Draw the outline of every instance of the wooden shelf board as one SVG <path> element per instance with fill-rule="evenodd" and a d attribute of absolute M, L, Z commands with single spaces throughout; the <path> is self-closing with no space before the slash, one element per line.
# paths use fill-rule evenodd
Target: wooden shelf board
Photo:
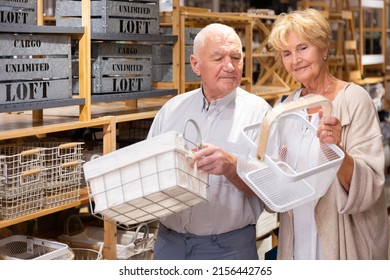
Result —
<path fill-rule="evenodd" d="M 29 112 L 22 112 L 18 113 L 6 113 L 0 114 L 0 140 L 5 140 L 9 139 L 39 135 L 61 131 L 90 127 L 101 126 L 109 123 L 109 117 L 104 117 L 88 121 L 78 121 L 78 118 L 74 118 L 67 116 L 46 116 L 40 120 L 33 120 Z"/>
<path fill-rule="evenodd" d="M 80 35 L 84 34 L 84 27 L 71 27 L 53 26 L 45 25 L 47 26 L 29 25 L 23 25 L 13 24 L 12 26 L 9 24 L 0 23 L 0 33 L 20 33 L 27 34 L 31 33 L 46 34 L 78 34 Z"/>
<path fill-rule="evenodd" d="M 247 16 L 240 13 L 234 14 L 223 13 L 213 12 L 214 13 L 206 12 L 181 11 L 181 15 L 185 16 L 188 19 L 199 22 L 210 22 L 210 18 L 217 22 L 232 23 L 240 23 L 244 24 L 251 23 L 251 18 Z"/>
<path fill-rule="evenodd" d="M 18 103 L 14 103 L 0 104 L 0 113 L 7 112 L 23 111 L 30 110 L 37 110 L 51 108 L 56 108 L 69 106 L 80 105 L 84 105 L 85 103 L 85 99 L 83 98 L 69 98 L 65 99 L 58 99 L 46 100 L 30 102 Z"/>
<path fill-rule="evenodd" d="M 135 92 L 117 93 L 97 94 L 91 95 L 92 103 L 104 102 L 123 101 L 135 99 L 139 100 L 144 98 L 148 98 L 177 95 L 177 90 L 173 89 L 156 89 L 158 90 L 138 91 Z"/>
<path fill-rule="evenodd" d="M 353 81 L 357 84 L 361 85 L 370 84 L 374 84 L 383 82 L 384 78 L 385 77 L 367 77 L 361 80 L 355 81 Z"/>
<path fill-rule="evenodd" d="M 153 42 L 175 42 L 179 39 L 177 35 L 172 35 L 150 34 L 119 34 L 113 33 L 115 34 L 107 33 L 92 33 L 91 35 L 91 39 L 94 40 L 115 41 L 132 41 Z"/>

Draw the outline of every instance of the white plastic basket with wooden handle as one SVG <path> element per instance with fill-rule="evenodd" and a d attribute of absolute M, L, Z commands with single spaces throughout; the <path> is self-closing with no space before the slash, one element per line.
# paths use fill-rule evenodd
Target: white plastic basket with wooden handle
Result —
<path fill-rule="evenodd" d="M 262 122 L 245 127 L 241 135 L 243 149 L 242 153 L 238 158 L 237 173 L 248 185 L 266 204 L 271 209 L 278 212 L 283 212 L 313 200 L 324 195 L 336 175 L 344 156 L 342 150 L 335 145 L 321 143 L 316 135 L 317 129 L 299 112 L 304 109 L 321 106 L 323 110 L 324 116 L 331 114 L 332 105 L 329 100 L 319 95 L 313 95 L 278 105 L 269 112 Z M 260 133 L 257 146 L 252 136 Z"/>

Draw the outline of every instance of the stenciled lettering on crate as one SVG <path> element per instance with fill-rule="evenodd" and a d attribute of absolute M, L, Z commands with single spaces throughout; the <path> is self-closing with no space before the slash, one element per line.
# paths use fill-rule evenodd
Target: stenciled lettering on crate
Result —
<path fill-rule="evenodd" d="M 124 92 L 150 90 L 151 86 L 151 69 L 152 45 L 138 44 L 110 43 L 104 42 L 102 43 L 94 43 L 92 48 L 94 51 L 92 55 L 95 59 L 92 69 L 94 74 L 93 85 L 93 92 L 97 93 L 114 92 Z"/>
<path fill-rule="evenodd" d="M 0 38 L 0 48 L 1 52 L 0 63 L 0 104 L 40 101 L 52 99 L 57 99 L 70 98 L 72 95 L 71 57 L 70 36 L 66 35 L 40 35 L 18 34 L 2 34 Z"/>
<path fill-rule="evenodd" d="M 37 25 L 37 0 L 0 0 L 0 24 L 15 25 L 13 24 L 32 25 Z"/>
<path fill-rule="evenodd" d="M 92 70 L 92 94 L 107 93 L 119 93 L 137 91 L 145 91 L 151 89 L 151 74 L 152 46 L 144 44 L 132 44 L 108 42 L 92 42 L 91 66 Z M 76 79 L 74 85 L 74 90 L 77 90 L 77 81 Z M 73 73 L 74 77 L 78 76 L 76 68 Z"/>
<path fill-rule="evenodd" d="M 159 0 L 139 0 L 135 1 L 131 0 L 126 1 L 104 0 L 99 1 L 91 1 L 91 32 L 96 33 L 138 34 L 158 34 L 160 22 L 159 7 Z M 57 26 L 82 26 L 81 21 L 81 1 L 74 1 L 56 0 L 56 22 Z"/>
<path fill-rule="evenodd" d="M 173 59 L 172 55 L 173 53 L 173 49 L 172 45 L 154 45 L 152 51 L 153 49 L 152 82 L 173 82 L 173 67 L 172 63 Z M 193 52 L 193 42 L 195 37 L 201 29 L 201 28 L 186 27 L 185 32 L 185 46 L 184 44 L 185 52 L 185 82 L 196 82 L 200 81 L 200 77 L 199 77 L 194 73 L 190 64 L 190 57 Z M 168 27 L 163 27 L 165 28 L 161 28 L 162 34 L 172 34 L 172 28 Z"/>

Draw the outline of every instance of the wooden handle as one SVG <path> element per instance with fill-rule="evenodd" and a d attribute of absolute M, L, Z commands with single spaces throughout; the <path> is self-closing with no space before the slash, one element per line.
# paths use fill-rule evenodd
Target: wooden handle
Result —
<path fill-rule="evenodd" d="M 23 176 L 28 176 L 39 173 L 42 171 L 39 169 L 33 169 L 31 170 L 24 171 L 20 174 Z"/>
<path fill-rule="evenodd" d="M 23 156 L 27 156 L 35 154 L 39 154 L 41 150 L 40 148 L 34 148 L 36 149 L 25 150 L 27 151 L 22 151 L 21 154 Z"/>
<path fill-rule="evenodd" d="M 279 118 L 283 114 L 308 108 L 322 106 L 324 116 L 330 116 L 332 112 L 332 104 L 330 100 L 318 94 L 316 94 L 302 97 L 297 100 L 279 104 L 272 109 L 266 116 L 263 121 L 261 125 L 261 132 L 258 145 L 257 152 L 257 156 L 258 160 L 263 161 L 265 153 L 268 140 L 269 129 L 274 121 Z"/>
<path fill-rule="evenodd" d="M 71 143 L 60 144 L 58 147 L 61 149 L 71 148 L 75 147 L 81 143 L 79 142 L 69 142 Z"/>
<path fill-rule="evenodd" d="M 81 163 L 78 161 L 74 161 L 72 162 L 64 163 L 60 165 L 61 168 L 65 168 L 79 165 Z"/>

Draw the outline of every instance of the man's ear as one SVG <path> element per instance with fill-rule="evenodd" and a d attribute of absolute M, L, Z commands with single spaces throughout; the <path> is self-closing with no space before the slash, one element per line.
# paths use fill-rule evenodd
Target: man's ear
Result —
<path fill-rule="evenodd" d="M 199 67 L 199 62 L 197 58 L 193 55 L 190 56 L 190 61 L 192 69 L 197 76 L 200 77 L 200 73 L 201 74 L 198 65 Z"/>

